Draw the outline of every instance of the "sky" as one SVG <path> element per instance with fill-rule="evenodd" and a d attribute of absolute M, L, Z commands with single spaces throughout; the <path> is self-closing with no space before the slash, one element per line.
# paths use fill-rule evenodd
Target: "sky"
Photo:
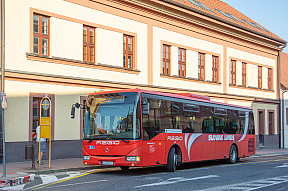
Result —
<path fill-rule="evenodd" d="M 288 42 L 288 0 L 220 0 L 228 4 L 242 13 L 267 29 L 287 42 Z M 284 50 L 285 53 L 288 53 L 288 48 L 287 46 Z"/>

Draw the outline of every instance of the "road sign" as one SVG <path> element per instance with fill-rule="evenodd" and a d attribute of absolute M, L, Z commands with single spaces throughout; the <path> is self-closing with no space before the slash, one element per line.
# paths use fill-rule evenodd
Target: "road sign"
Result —
<path fill-rule="evenodd" d="M 5 109 L 6 111 L 7 107 L 7 102 L 6 93 L 2 92 L 1 93 L 1 105 L 2 109 Z"/>

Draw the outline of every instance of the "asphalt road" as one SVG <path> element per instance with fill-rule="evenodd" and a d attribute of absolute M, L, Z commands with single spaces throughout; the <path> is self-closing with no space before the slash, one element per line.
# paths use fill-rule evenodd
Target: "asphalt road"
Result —
<path fill-rule="evenodd" d="M 284 191 L 288 190 L 288 155 L 274 155 L 272 156 L 258 156 L 246 158 L 235 164 L 227 164 L 223 161 L 213 161 L 185 164 L 178 168 L 176 172 L 166 172 L 164 167 L 137 168 L 133 168 L 126 172 L 122 172 L 120 168 L 112 168 L 96 169 L 92 171 L 85 172 L 67 176 L 63 175 L 49 180 L 49 175 L 37 179 L 33 182 L 28 184 L 23 187 L 24 190 L 57 190 L 61 191 L 84 190 L 145 190 L 199 190 L 203 191 L 218 190 L 274 190 Z"/>

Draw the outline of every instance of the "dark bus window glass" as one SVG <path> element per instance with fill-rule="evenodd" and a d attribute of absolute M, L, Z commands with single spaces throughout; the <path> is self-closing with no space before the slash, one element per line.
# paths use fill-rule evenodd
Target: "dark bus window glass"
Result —
<path fill-rule="evenodd" d="M 254 118 L 253 112 L 249 112 L 249 117 L 248 130 L 248 134 L 255 134 L 255 131 Z"/>
<path fill-rule="evenodd" d="M 223 134 L 223 132 L 225 128 L 226 119 L 224 118 L 222 117 L 224 116 L 217 116 L 216 114 L 213 118 L 214 125 L 215 129 L 215 133 L 219 134 Z"/>
<path fill-rule="evenodd" d="M 202 133 L 214 133 L 215 131 L 213 118 L 214 108 L 206 106 L 200 106 L 200 116 L 202 123 Z"/>
<path fill-rule="evenodd" d="M 193 104 L 191 104 L 183 103 L 183 117 L 182 115 L 183 120 L 185 123 L 182 129 L 182 132 L 185 133 L 201 133 L 202 131 L 201 126 L 200 109 L 199 105 Z"/>
<path fill-rule="evenodd" d="M 239 128 L 240 130 L 239 125 L 240 127 L 239 122 L 239 114 L 237 110 L 228 110 L 228 117 L 226 123 L 226 128 L 224 129 L 224 133 L 229 134 L 238 134 L 239 132 Z"/>

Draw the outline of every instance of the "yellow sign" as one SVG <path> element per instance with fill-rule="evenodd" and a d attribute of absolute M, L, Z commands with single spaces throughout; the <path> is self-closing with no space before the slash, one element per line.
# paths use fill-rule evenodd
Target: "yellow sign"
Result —
<path fill-rule="evenodd" d="M 51 138 L 51 118 L 49 117 L 41 117 L 40 126 L 40 138 Z"/>

